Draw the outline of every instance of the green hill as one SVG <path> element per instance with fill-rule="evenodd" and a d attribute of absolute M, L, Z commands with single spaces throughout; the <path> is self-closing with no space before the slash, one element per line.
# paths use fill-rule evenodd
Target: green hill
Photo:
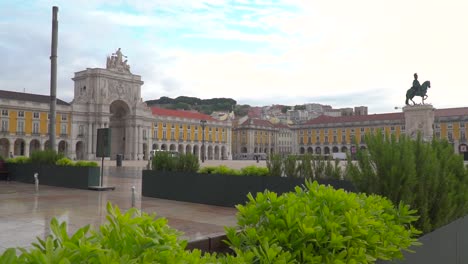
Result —
<path fill-rule="evenodd" d="M 162 97 L 158 99 L 154 100 L 149 100 L 145 102 L 149 107 L 156 106 L 169 109 L 186 110 L 196 110 L 202 113 L 209 114 L 215 111 L 233 111 L 237 103 L 236 101 L 230 98 L 222 98 L 202 99 L 194 97 L 180 96 L 174 99 L 167 97 Z"/>

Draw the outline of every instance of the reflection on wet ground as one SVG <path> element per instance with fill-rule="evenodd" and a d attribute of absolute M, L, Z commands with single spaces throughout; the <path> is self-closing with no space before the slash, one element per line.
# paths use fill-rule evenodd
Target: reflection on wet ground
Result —
<path fill-rule="evenodd" d="M 157 213 L 157 216 L 167 218 L 170 226 L 184 232 L 184 238 L 191 240 L 224 231 L 224 226 L 235 226 L 235 208 L 230 208 L 143 197 L 141 195 L 141 167 L 104 167 L 104 186 L 116 186 L 115 191 L 100 191 L 83 190 L 45 186 L 41 186 L 36 194 L 34 185 L 15 182 L 0 181 L 0 252 L 9 247 L 27 247 L 38 237 L 43 238 L 50 234 L 48 225 L 53 217 L 68 223 L 68 229 L 70 233 L 85 225 L 90 224 L 95 227 L 105 222 L 106 206 L 108 200 L 125 211 L 132 206 L 132 186 L 135 186 L 136 194 L 136 201 L 135 206 L 149 213 Z"/>

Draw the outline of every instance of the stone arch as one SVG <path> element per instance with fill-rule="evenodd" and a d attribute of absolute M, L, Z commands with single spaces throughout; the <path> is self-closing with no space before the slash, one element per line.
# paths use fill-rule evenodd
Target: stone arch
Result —
<path fill-rule="evenodd" d="M 321 148 L 320 147 L 316 147 L 315 149 L 315 153 L 317 154 L 321 154 Z"/>
<path fill-rule="evenodd" d="M 348 153 L 348 148 L 346 146 L 342 146 L 341 151 L 342 152 L 346 153 L 347 151 Z"/>
<path fill-rule="evenodd" d="M 271 148 L 270 150 L 270 154 L 273 154 L 274 152 L 274 148 Z"/>
<path fill-rule="evenodd" d="M 126 136 L 126 129 L 129 125 L 127 119 L 127 117 L 131 114 L 131 110 L 128 104 L 124 101 L 119 99 L 112 102 L 109 106 L 110 119 L 109 120 L 109 127 L 112 131 L 111 144 L 111 157 L 114 157 L 118 154 L 125 154 L 127 150 L 126 147 L 126 142 L 131 139 Z M 129 157 L 132 159 L 137 157 Z M 128 156 L 130 156 L 128 152 Z"/>
<path fill-rule="evenodd" d="M 24 156 L 25 154 L 25 141 L 21 138 L 19 138 L 15 140 L 14 145 L 14 150 L 13 154 L 16 156 Z"/>
<path fill-rule="evenodd" d="M 313 152 L 313 148 L 312 147 L 308 147 L 307 149 L 307 153 L 308 153 L 312 154 Z"/>
<path fill-rule="evenodd" d="M 85 145 L 82 141 L 78 141 L 76 144 L 76 158 L 77 160 L 81 160 L 85 159 L 84 154 L 85 150 L 84 152 Z"/>
<path fill-rule="evenodd" d="M 44 144 L 44 149 L 46 150 L 50 150 L 51 148 L 50 141 L 48 140 L 46 140 Z"/>
<path fill-rule="evenodd" d="M 214 158 L 215 160 L 219 160 L 220 158 L 220 153 L 219 146 L 215 146 L 214 149 Z"/>
<path fill-rule="evenodd" d="M 0 141 L 0 156 L 1 156 L 6 159 L 7 157 L 8 159 L 9 155 L 10 141 L 6 138 L 1 138 Z"/>
<path fill-rule="evenodd" d="M 247 148 L 246 147 L 242 147 L 241 149 L 241 153 L 247 153 Z"/>
<path fill-rule="evenodd" d="M 330 154 L 330 148 L 328 147 L 324 147 L 324 153 L 325 155 Z"/>
<path fill-rule="evenodd" d="M 152 146 L 152 150 L 158 150 L 159 148 L 158 144 L 153 144 Z"/>
<path fill-rule="evenodd" d="M 193 148 L 193 154 L 199 158 L 199 159 L 201 158 L 200 155 L 199 147 L 198 145 L 194 145 Z"/>
<path fill-rule="evenodd" d="M 366 146 L 360 146 L 361 151 L 362 150 L 366 150 L 367 149 Z"/>
<path fill-rule="evenodd" d="M 213 158 L 213 148 L 210 144 L 208 147 L 208 153 L 207 157 L 208 155 L 208 160 L 212 160 Z"/>
<path fill-rule="evenodd" d="M 258 152 L 258 148 L 256 146 L 254 149 L 254 153 L 257 153 Z M 246 152 L 245 151 L 245 153 L 246 153 Z"/>
<path fill-rule="evenodd" d="M 68 145 L 66 141 L 62 140 L 58 143 L 58 153 L 64 154 L 66 156 L 68 152 Z"/>
<path fill-rule="evenodd" d="M 337 146 L 333 146 L 332 151 L 334 153 L 335 153 L 339 152 L 339 148 Z"/>
<path fill-rule="evenodd" d="M 168 150 L 167 149 L 167 145 L 166 144 L 162 144 L 161 146 L 161 150 L 164 151 Z"/>
<path fill-rule="evenodd" d="M 227 159 L 226 147 L 224 146 L 222 146 L 221 149 L 221 159 L 223 160 Z"/>
<path fill-rule="evenodd" d="M 32 153 L 36 151 L 39 151 L 41 149 L 41 145 L 39 140 L 35 139 L 33 139 L 32 141 L 31 139 L 29 150 L 29 155 L 31 156 Z"/>
<path fill-rule="evenodd" d="M 190 144 L 186 145 L 185 149 L 185 153 L 188 154 L 192 154 L 192 149 Z"/>
<path fill-rule="evenodd" d="M 184 146 L 181 144 L 179 144 L 178 147 L 178 153 L 183 154 L 184 152 Z"/>
<path fill-rule="evenodd" d="M 266 148 L 265 147 L 263 153 L 268 153 L 268 149 Z"/>
<path fill-rule="evenodd" d="M 304 154 L 305 152 L 305 148 L 304 147 L 300 147 L 300 154 Z"/>
<path fill-rule="evenodd" d="M 176 151 L 176 145 L 175 144 L 171 144 L 169 150 L 172 151 Z"/>

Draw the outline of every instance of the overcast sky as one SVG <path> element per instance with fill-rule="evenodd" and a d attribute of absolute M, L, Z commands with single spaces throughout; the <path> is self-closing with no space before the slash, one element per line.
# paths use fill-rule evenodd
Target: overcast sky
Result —
<path fill-rule="evenodd" d="M 468 0 L 320 0 L 252 0 L 142 0 L 30 1 L 0 0 L 0 89 L 43 94 L 49 94 L 51 23 L 52 5 L 59 5 L 58 97 L 69 102 L 73 97 L 73 73 L 88 68 L 105 68 L 106 57 L 120 47 L 128 59 L 132 73 L 143 76 L 142 96 L 144 100 L 156 99 L 162 96 L 176 97 L 182 95 L 202 98 L 231 97 L 241 104 L 254 105 L 320 103 L 337 107 L 369 106 L 369 113 L 395 112 L 394 106 L 403 107 L 406 91 L 411 85 L 415 71 L 419 74 L 420 81 L 431 80 L 428 101 L 438 108 L 467 106 L 468 90 Z"/>

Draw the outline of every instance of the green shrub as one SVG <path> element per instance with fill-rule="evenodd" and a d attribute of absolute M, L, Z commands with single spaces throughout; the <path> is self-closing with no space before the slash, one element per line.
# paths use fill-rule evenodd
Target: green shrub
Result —
<path fill-rule="evenodd" d="M 53 150 L 47 150 L 39 151 L 35 151 L 31 153 L 30 160 L 31 158 L 31 163 L 40 164 L 45 164 L 54 165 L 60 159 L 64 157 L 64 155 Z"/>
<path fill-rule="evenodd" d="M 52 234 L 44 240 L 38 238 L 38 243 L 33 243 L 33 247 L 28 249 L 21 249 L 18 257 L 14 248 L 8 249 L 0 256 L 0 263 L 5 264 L 28 263 L 87 263 L 91 264 L 106 263 L 163 263 L 167 264 L 176 263 L 196 263 L 200 264 L 217 263 L 227 263 L 241 264 L 253 263 L 245 256 L 217 256 L 213 254 L 202 254 L 199 250 L 185 251 L 187 242 L 179 239 L 180 233 L 168 226 L 166 218 L 156 218 L 154 214 L 149 215 L 132 208 L 122 214 L 119 209 L 108 204 L 108 210 L 107 222 L 95 231 L 88 225 L 80 229 L 73 234 L 69 236 L 67 230 L 66 222 L 60 224 L 55 218 L 51 220 L 50 229 Z"/>
<path fill-rule="evenodd" d="M 268 174 L 271 176 L 276 176 L 281 177 L 283 174 L 283 162 L 281 156 L 278 154 L 273 154 L 269 156 L 266 162 L 267 167 L 270 173 Z"/>
<path fill-rule="evenodd" d="M 75 165 L 73 161 L 65 157 L 63 158 L 62 158 L 56 161 L 55 165 L 62 166 L 73 166 Z"/>
<path fill-rule="evenodd" d="M 7 163 L 22 164 L 29 163 L 31 162 L 30 158 L 23 156 L 18 156 L 16 157 L 7 159 L 6 161 Z"/>
<path fill-rule="evenodd" d="M 278 263 L 277 258 L 282 259 L 282 263 L 373 263 L 378 259 L 388 260 L 402 258 L 402 250 L 407 250 L 410 246 L 419 244 L 415 236 L 420 233 L 410 225 L 417 219 L 414 210 L 410 210 L 408 206 L 401 203 L 396 208 L 388 199 L 375 195 L 370 195 L 351 193 L 307 181 L 305 189 L 296 186 L 295 192 L 278 196 L 274 193 L 267 191 L 257 194 L 256 199 L 249 193 L 247 205 L 238 205 L 237 228 L 227 228 L 228 243 L 234 248 L 245 253 L 250 252 L 255 256 L 252 263 Z"/>
<path fill-rule="evenodd" d="M 286 176 L 287 177 L 297 177 L 299 176 L 298 171 L 297 160 L 296 156 L 292 155 L 288 155 L 283 161 L 284 165 L 283 164 L 284 169 L 284 173 Z"/>
<path fill-rule="evenodd" d="M 171 153 L 167 152 L 156 152 L 153 157 L 152 162 L 152 166 L 153 170 L 160 171 L 175 171 L 176 163 L 175 165 L 176 161 L 175 158 L 173 158 Z"/>
<path fill-rule="evenodd" d="M 240 171 L 235 169 L 230 168 L 224 165 L 220 165 L 220 166 L 215 167 L 214 171 L 211 173 L 215 174 L 230 175 L 240 175 Z"/>
<path fill-rule="evenodd" d="M 190 153 L 186 153 L 188 154 L 181 154 L 176 157 L 176 163 L 175 161 L 176 167 L 177 165 L 176 171 L 187 172 L 196 172 L 198 171 L 200 166 L 199 163 L 198 157 Z"/>
<path fill-rule="evenodd" d="M 0 154 L 0 161 L 4 161 L 4 159 Z"/>
<path fill-rule="evenodd" d="M 240 175 L 249 176 L 267 176 L 269 175 L 269 171 L 268 168 L 262 167 L 258 167 L 254 165 L 250 165 L 252 166 L 247 166 L 241 169 Z"/>
<path fill-rule="evenodd" d="M 395 203 L 402 201 L 417 209 L 420 216 L 415 226 L 425 233 L 447 224 L 468 213 L 468 172 L 461 157 L 453 152 L 453 146 L 446 141 L 435 140 L 425 143 L 419 135 L 415 141 L 403 135 L 398 140 L 395 136 L 384 138 L 380 132 L 374 135 L 367 135 L 365 139 L 367 144 L 367 150 L 358 150 L 356 154 L 357 163 L 348 160 L 347 173 L 351 178 L 358 190 L 366 193 L 383 195 Z"/>
<path fill-rule="evenodd" d="M 312 160 L 312 156 L 309 154 L 305 154 L 300 157 L 300 161 L 297 168 L 298 174 L 299 177 L 307 179 L 313 179 L 314 177 L 312 167 L 312 163 L 311 165 Z"/>
<path fill-rule="evenodd" d="M 99 167 L 98 163 L 93 161 L 86 161 L 80 160 L 75 162 L 74 166 L 79 167 Z"/>

